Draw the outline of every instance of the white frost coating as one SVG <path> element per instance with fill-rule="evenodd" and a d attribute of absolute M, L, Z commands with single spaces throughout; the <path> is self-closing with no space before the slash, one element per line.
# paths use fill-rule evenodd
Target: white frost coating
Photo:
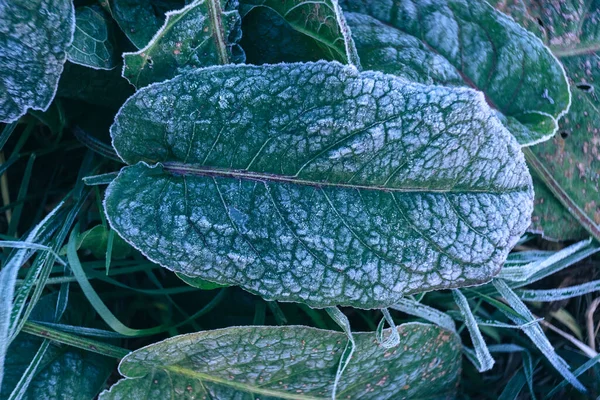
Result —
<path fill-rule="evenodd" d="M 30 109 L 46 111 L 54 98 L 67 56 L 67 48 L 72 44 L 75 27 L 75 15 L 73 3 L 69 0 L 41 0 L 36 3 L 26 0 L 0 0 L 0 122 L 7 123 L 16 121 Z"/>
<path fill-rule="evenodd" d="M 122 76 L 138 88 L 154 82 L 165 80 L 195 68 L 210 65 L 227 64 L 234 61 L 244 61 L 231 59 L 231 48 L 237 43 L 225 43 L 226 38 L 236 26 L 232 21 L 239 19 L 237 10 L 221 10 L 218 0 L 195 0 L 179 10 L 169 11 L 165 14 L 166 18 L 163 24 L 146 46 L 135 52 L 129 52 L 123 53 L 124 64 L 122 70 Z"/>
<path fill-rule="evenodd" d="M 507 126 L 523 146 L 533 145 L 552 137 L 558 128 L 558 120 L 568 112 L 571 102 L 571 93 L 564 67 L 538 37 L 524 29 L 511 18 L 504 15 L 482 0 L 450 0 L 446 2 L 433 2 L 426 0 L 397 0 L 383 4 L 364 0 L 341 0 L 349 25 L 353 28 L 356 43 L 363 65 L 367 68 L 396 74 L 419 82 L 472 87 L 484 91 L 491 106 L 502 112 L 507 119 L 511 119 Z"/>
<path fill-rule="evenodd" d="M 148 397 L 159 398 L 176 398 L 183 394 L 195 398 L 209 397 L 221 399 L 262 398 L 295 399 L 301 398 L 331 398 L 337 365 L 346 342 L 344 333 L 297 326 L 283 327 L 235 327 L 177 336 L 139 349 L 126 356 L 119 365 L 119 371 L 125 378 L 100 395 L 101 400 Z M 401 346 L 397 349 L 385 349 L 376 344 L 374 333 L 353 333 L 357 351 L 338 380 L 338 398 L 358 398 L 368 400 L 387 398 L 426 398 L 434 396 L 453 396 L 460 373 L 460 343 L 457 336 L 451 332 L 429 324 L 411 323 L 396 327 Z M 414 363 L 414 359 L 421 359 L 422 363 Z M 392 334 L 388 328 L 384 334 Z"/>
<path fill-rule="evenodd" d="M 533 205 L 531 182 L 520 147 L 485 103 L 482 94 L 469 89 L 426 86 L 376 72 L 360 72 L 333 62 L 268 66 L 231 66 L 206 68 L 138 91 L 120 110 L 111 131 L 116 152 L 127 162 L 164 162 L 153 167 L 143 163 L 123 169 L 107 190 L 105 207 L 110 224 L 126 240 L 152 260 L 174 271 L 220 283 L 237 285 L 269 299 L 304 302 L 314 307 L 348 305 L 364 308 L 381 308 L 395 303 L 405 294 L 483 283 L 497 274 L 508 253 L 528 225 Z M 217 102 L 224 95 L 228 100 L 227 118 L 223 118 Z M 286 96 L 270 96 L 285 91 Z"/>

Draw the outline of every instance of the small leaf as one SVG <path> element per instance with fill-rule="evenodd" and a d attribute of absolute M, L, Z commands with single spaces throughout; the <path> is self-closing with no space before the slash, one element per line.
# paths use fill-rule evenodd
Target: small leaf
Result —
<path fill-rule="evenodd" d="M 98 6 L 85 6 L 77 8 L 76 13 L 76 28 L 73 41 L 68 51 L 68 60 L 73 63 L 78 64 L 96 69 L 111 69 L 117 66 L 118 62 L 118 53 L 113 44 L 113 23 L 111 18 Z"/>
<path fill-rule="evenodd" d="M 539 39 L 493 8 L 485 0 L 450 0 L 442 2 L 395 0 L 382 4 L 368 0 L 342 0 L 341 4 L 352 32 L 364 68 L 396 74 L 418 82 L 471 87 L 483 91 L 489 104 L 503 115 L 505 124 L 521 144 L 528 145 L 549 139 L 558 129 L 558 120 L 568 109 L 570 102 L 570 92 L 562 67 Z"/>
<path fill-rule="evenodd" d="M 346 337 L 343 333 L 298 326 L 286 327 L 236 327 L 177 336 L 132 352 L 121 361 L 119 371 L 126 377 L 100 396 L 101 400 L 128 398 L 133 400 L 161 398 L 211 398 L 217 400 L 266 398 L 273 399 L 330 399 L 338 362 L 346 344 Z M 402 341 L 397 350 L 386 350 L 377 345 L 373 333 L 355 333 L 356 351 L 340 380 L 337 395 L 337 399 L 424 398 L 453 398 L 460 373 L 460 343 L 456 335 L 435 326 L 412 323 L 397 327 Z"/>
<path fill-rule="evenodd" d="M 570 205 L 559 204 L 557 199 L 539 184 L 536 184 L 536 205 L 532 230 L 541 231 L 545 237 L 557 240 L 573 240 L 587 238 L 591 232 L 597 239 L 600 231 L 600 202 L 598 198 L 600 186 L 600 102 L 598 97 L 600 88 L 600 66 L 597 59 L 600 54 L 600 10 L 597 5 L 576 1 L 568 1 L 558 7 L 546 2 L 516 2 L 508 1 L 497 2 L 498 8 L 514 17 L 521 24 L 537 33 L 559 58 L 565 68 L 572 86 L 573 100 L 569 112 L 561 119 L 558 134 L 551 140 L 531 149 L 555 182 L 555 189 L 564 193 L 563 197 Z M 568 208 L 577 209 L 584 215 L 574 218 L 567 216 Z M 589 231 L 575 228 L 576 223 Z M 540 175 L 546 185 L 550 183 Z"/>
<path fill-rule="evenodd" d="M 102 259 L 106 257 L 109 232 L 107 228 L 102 225 L 97 225 L 79 235 L 76 246 L 77 250 L 87 250 L 91 252 L 93 256 L 98 259 Z M 133 253 L 134 249 L 120 237 L 116 236 L 113 243 L 111 257 L 116 260 L 125 258 L 129 256 Z"/>
<path fill-rule="evenodd" d="M 184 0 L 168 0 L 164 1 L 150 0 L 101 0 L 101 5 L 108 10 L 121 29 L 133 44 L 139 49 L 147 45 L 159 29 L 163 23 L 165 12 L 181 8 L 184 4 Z"/>
<path fill-rule="evenodd" d="M 405 294 L 482 283 L 497 274 L 507 254 L 529 224 L 532 201 L 531 179 L 518 145 L 486 105 L 481 95 L 471 90 L 424 86 L 375 72 L 363 72 L 333 62 L 264 66 L 227 66 L 202 69 L 140 90 L 123 105 L 111 130 L 113 145 L 122 159 L 133 166 L 124 168 L 106 191 L 106 214 L 114 230 L 152 260 L 174 271 L 222 284 L 236 285 L 271 300 L 303 302 L 314 307 L 348 305 L 364 308 L 381 308 L 395 304 Z"/>
<path fill-rule="evenodd" d="M 162 81 L 199 67 L 240 62 L 244 62 L 245 57 L 243 52 L 237 43 L 241 37 L 240 18 L 238 11 L 233 7 L 221 8 L 222 0 L 196 0 L 180 10 L 167 12 L 165 23 L 147 45 L 136 53 L 124 53 L 124 63 L 123 76 L 128 79 L 130 83 L 139 88 L 154 82 Z"/>
<path fill-rule="evenodd" d="M 245 21 L 242 46 L 250 52 L 249 61 L 256 64 L 323 60 L 338 61 L 344 64 L 350 64 L 359 67 L 360 63 L 353 40 L 337 0 L 321 0 L 317 1 L 301 0 L 242 0 L 239 8 Z"/>
<path fill-rule="evenodd" d="M 67 54 L 67 50 L 72 42 L 75 25 L 74 8 L 71 0 L 41 0 L 34 2 L 27 0 L 10 0 L 2 3 L 0 10 L 0 122 L 9 122 L 16 121 L 30 109 L 45 111 L 53 100 Z"/>

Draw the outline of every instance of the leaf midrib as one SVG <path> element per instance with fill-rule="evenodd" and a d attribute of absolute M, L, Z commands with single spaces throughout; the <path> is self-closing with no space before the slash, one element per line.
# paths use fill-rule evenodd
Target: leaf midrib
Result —
<path fill-rule="evenodd" d="M 342 189 L 368 190 L 395 193 L 471 193 L 502 194 L 517 192 L 523 192 L 528 190 L 528 186 L 518 186 L 513 188 L 483 189 L 470 188 L 466 189 L 460 188 L 442 188 L 438 189 L 427 187 L 389 187 L 378 185 L 368 185 L 352 184 L 337 182 L 315 181 L 300 178 L 293 176 L 281 175 L 244 170 L 230 169 L 224 169 L 191 164 L 186 164 L 178 162 L 164 162 L 156 164 L 161 166 L 165 172 L 173 175 L 188 176 L 194 176 L 230 178 L 263 182 L 282 183 L 288 183 L 319 188 L 326 188 L 328 187 Z"/>
<path fill-rule="evenodd" d="M 253 385 L 233 381 L 200 372 L 190 370 L 186 368 L 175 365 L 172 365 L 165 367 L 165 371 L 174 373 L 200 380 L 224 385 L 245 392 L 253 393 L 262 395 L 275 397 L 288 400 L 326 400 L 326 398 L 296 394 L 270 389 L 261 388 Z"/>

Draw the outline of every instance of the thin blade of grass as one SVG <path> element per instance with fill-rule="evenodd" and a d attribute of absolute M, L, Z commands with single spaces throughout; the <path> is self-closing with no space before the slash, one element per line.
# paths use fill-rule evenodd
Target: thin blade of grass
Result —
<path fill-rule="evenodd" d="M 568 299 L 590 293 L 600 291 L 600 280 L 593 281 L 578 285 L 563 288 L 542 290 L 543 289 L 533 290 L 517 290 L 516 292 L 522 300 L 534 302 L 550 302 Z"/>
<path fill-rule="evenodd" d="M 77 253 L 76 248 L 77 237 L 79 233 L 79 227 L 77 224 L 71 233 L 67 247 L 67 257 L 72 271 L 79 285 L 90 303 L 103 320 L 115 331 L 126 336 L 144 336 L 156 334 L 165 330 L 166 326 L 158 326 L 153 328 L 141 329 L 133 329 L 128 327 L 121 322 L 116 317 L 108 308 L 101 299 L 93 288 L 81 266 Z"/>
<path fill-rule="evenodd" d="M 4 363 L 6 356 L 7 349 L 10 344 L 11 328 L 11 314 L 15 289 L 15 285 L 19 269 L 31 255 L 31 249 L 19 249 L 11 258 L 0 272 L 0 309 L 3 311 L 0 314 L 0 384 L 2 383 L 4 372 Z M 61 203 L 38 224 L 34 227 L 25 239 L 25 242 L 32 243 L 38 239 L 38 234 L 48 226 L 57 212 L 64 205 Z"/>
<path fill-rule="evenodd" d="M 572 385 L 578 390 L 585 393 L 587 390 L 575 376 L 571 372 L 567 363 L 559 356 L 558 356 L 538 323 L 534 323 L 523 328 L 523 332 L 530 338 L 533 343 L 542 353 L 560 374 Z M 508 303 L 521 317 L 517 318 L 510 314 L 506 314 L 507 317 L 517 324 L 522 324 L 528 321 L 534 321 L 534 317 L 527 307 L 504 281 L 500 279 L 493 279 L 493 284 L 500 294 Z"/>
<path fill-rule="evenodd" d="M 402 299 L 397 303 L 389 308 L 424 319 L 437 325 L 452 331 L 456 332 L 456 327 L 454 322 L 450 316 L 436 309 L 420 303 L 410 298 L 406 297 Z"/>
<path fill-rule="evenodd" d="M 341 357 L 336 374 L 332 391 L 332 400 L 336 400 L 337 388 L 342 375 L 352 358 L 356 346 L 348 318 L 336 307 L 327 307 L 325 310 L 336 323 L 342 328 L 348 339 L 347 343 Z"/>
<path fill-rule="evenodd" d="M 452 291 L 454 299 L 462 315 L 465 320 L 465 324 L 470 334 L 474 347 L 477 362 L 475 365 L 479 372 L 483 372 L 492 369 L 495 362 L 489 351 L 484 339 L 482 335 L 466 298 L 458 289 L 453 289 Z"/>
<path fill-rule="evenodd" d="M 12 211 L 12 216 L 8 227 L 7 234 L 11 236 L 17 236 L 17 232 L 23 209 L 24 205 L 24 201 L 27 195 L 29 184 L 32 174 L 33 166 L 36 158 L 36 154 L 32 154 L 29 159 L 22 177 L 21 184 L 18 192 L 16 201 L 19 202 L 16 207 Z"/>

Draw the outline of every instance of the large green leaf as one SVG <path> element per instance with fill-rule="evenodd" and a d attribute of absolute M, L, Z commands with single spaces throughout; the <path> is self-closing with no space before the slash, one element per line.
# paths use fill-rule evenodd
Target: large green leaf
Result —
<path fill-rule="evenodd" d="M 146 46 L 163 24 L 164 18 L 167 11 L 179 9 L 184 6 L 184 0 L 101 0 L 101 4 L 113 17 L 123 32 L 137 48 L 142 48 Z"/>
<path fill-rule="evenodd" d="M 100 395 L 100 400 L 121 399 L 159 399 L 208 398 L 216 400 L 243 399 L 330 399 L 338 363 L 347 339 L 343 333 L 298 326 L 283 327 L 237 327 L 177 336 L 133 352 L 122 360 L 118 370 L 127 377 Z M 338 385 L 337 399 L 374 399 L 391 398 L 434 399 L 453 398 L 460 373 L 460 343 L 456 335 L 437 326 L 412 323 L 398 327 L 401 341 L 397 348 L 387 349 L 377 344 L 374 333 L 355 333 L 356 350 Z"/>
<path fill-rule="evenodd" d="M 517 142 L 495 117 L 480 94 L 469 89 L 427 86 L 371 71 L 363 73 L 336 63 L 323 62 L 266 66 L 227 66 L 202 69 L 140 90 L 121 108 L 111 129 L 114 147 L 122 159 L 133 166 L 124 168 L 108 188 L 105 202 L 108 218 L 115 231 L 152 260 L 172 270 L 222 284 L 233 284 L 269 299 L 304 302 L 312 306 L 350 305 L 363 308 L 377 308 L 394 304 L 405 294 L 486 282 L 498 272 L 507 254 L 529 224 L 533 196 L 530 176 Z"/>
<path fill-rule="evenodd" d="M 46 110 L 54 97 L 63 66 L 67 56 L 67 50 L 72 42 L 75 25 L 74 7 L 71 0 L 0 0 L 0 122 L 13 122 L 26 113 L 28 109 Z"/>
<path fill-rule="evenodd" d="M 557 120 L 569 109 L 570 92 L 562 67 L 540 40 L 510 19 L 494 9 L 484 0 L 453 0 L 433 2 L 428 0 L 393 0 L 382 3 L 369 0 L 344 0 L 340 3 L 346 12 L 346 18 L 352 31 L 363 67 L 399 75 L 419 82 L 472 87 L 484 92 L 488 103 L 502 114 L 505 124 L 521 144 L 529 145 L 551 138 L 558 126 Z"/>
<path fill-rule="evenodd" d="M 41 362 L 22 399 L 27 400 L 34 400 L 43 399 L 48 400 L 71 399 L 92 400 L 101 390 L 115 365 L 114 359 L 97 354 L 73 348 L 51 343 L 43 357 Z M 42 343 L 44 339 L 21 332 L 10 345 L 5 362 L 5 371 L 0 392 L 0 398 L 8 399 L 11 392 L 28 367 Z M 30 318 L 37 321 L 53 322 L 57 295 L 50 295 L 41 298 L 33 310 Z M 64 323 L 81 323 L 83 311 L 89 307 L 76 308 L 72 307 L 62 321 Z"/>
<path fill-rule="evenodd" d="M 240 7 L 241 12 L 246 22 L 244 26 L 244 34 L 242 45 L 249 53 L 249 61 L 256 64 L 287 62 L 329 60 L 359 66 L 360 64 L 354 43 L 342 12 L 336 0 L 242 0 Z"/>
<path fill-rule="evenodd" d="M 241 37 L 240 18 L 238 11 L 235 7 L 236 3 L 228 0 L 196 0 L 182 9 L 167 13 L 165 23 L 160 29 L 147 46 L 134 53 L 125 53 L 123 75 L 135 86 L 139 88 L 154 82 L 165 80 L 199 67 L 245 61 L 244 53 L 237 43 Z"/>
<path fill-rule="evenodd" d="M 543 201 L 544 207 L 536 206 L 534 219 L 540 222 L 532 226 L 547 237 L 559 240 L 580 239 L 590 235 L 582 229 L 569 228 L 581 223 L 588 224 L 587 229 L 600 232 L 600 102 L 598 98 L 600 87 L 600 1 L 583 2 L 578 0 L 563 1 L 557 7 L 553 3 L 520 1 L 502 1 L 497 4 L 498 8 L 508 13 L 525 26 L 535 32 L 551 47 L 565 67 L 572 86 L 573 100 L 569 113 L 560 121 L 559 133 L 553 139 L 530 149 L 542 163 L 557 187 L 567 195 L 570 209 L 576 208 L 587 217 L 575 219 L 569 216 L 566 208 L 544 188 L 536 184 L 537 204 Z"/>
<path fill-rule="evenodd" d="M 68 59 L 70 62 L 86 66 L 97 69 L 111 69 L 117 66 L 118 62 L 118 53 L 113 44 L 114 40 L 113 34 L 114 24 L 111 19 L 101 7 L 97 6 L 85 6 L 76 9 L 76 28 L 73 41 L 68 51 Z"/>

